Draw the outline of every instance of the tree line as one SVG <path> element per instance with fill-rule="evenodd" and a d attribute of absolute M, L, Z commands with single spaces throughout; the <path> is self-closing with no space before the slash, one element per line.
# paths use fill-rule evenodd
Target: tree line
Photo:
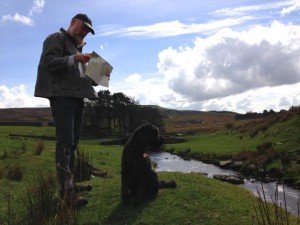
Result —
<path fill-rule="evenodd" d="M 117 134 L 130 133 L 134 131 L 137 127 L 145 123 L 150 123 L 160 128 L 162 131 L 164 127 L 163 121 L 158 109 L 153 107 L 145 106 L 141 106 L 138 101 L 120 92 L 112 94 L 108 90 L 98 91 L 99 98 L 95 100 L 87 100 L 85 103 L 85 114 L 83 124 L 83 136 L 91 136 L 98 137 L 105 136 L 109 134 Z"/>
<path fill-rule="evenodd" d="M 268 110 L 264 110 L 262 113 L 252 112 L 247 112 L 244 114 L 237 114 L 233 117 L 237 120 L 250 119 L 254 119 L 265 118 L 272 115 L 275 115 L 279 112 L 276 112 L 272 109 L 271 108 L 268 112 Z M 283 110 L 279 111 L 281 112 L 285 112 L 287 111 L 283 109 Z"/>

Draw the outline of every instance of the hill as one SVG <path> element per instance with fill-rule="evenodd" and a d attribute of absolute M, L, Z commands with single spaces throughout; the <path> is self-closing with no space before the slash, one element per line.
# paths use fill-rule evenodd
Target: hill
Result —
<path fill-rule="evenodd" d="M 50 108 L 8 108 L 4 109 L 0 109 L 0 125 L 46 125 L 53 124 L 53 120 L 51 110 Z"/>
<path fill-rule="evenodd" d="M 148 107 L 157 108 L 162 116 L 164 121 L 167 132 L 194 132 L 213 131 L 222 129 L 226 123 L 234 122 L 235 121 L 234 117 L 236 113 L 232 112 L 215 112 L 217 111 L 208 112 L 192 110 L 177 110 L 165 108 L 159 106 L 153 105 L 148 105 Z M 51 110 L 50 108 L 9 108 L 7 109 L 0 109 L 0 125 L 53 125 L 53 120 Z"/>

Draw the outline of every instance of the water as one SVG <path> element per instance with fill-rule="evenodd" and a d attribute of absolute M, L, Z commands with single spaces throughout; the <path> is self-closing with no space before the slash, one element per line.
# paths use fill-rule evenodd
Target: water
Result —
<path fill-rule="evenodd" d="M 194 172 L 198 172 L 207 173 L 209 178 L 212 178 L 214 174 L 238 175 L 239 173 L 231 170 L 223 169 L 211 164 L 207 164 L 199 161 L 193 160 L 186 161 L 175 155 L 165 152 L 160 153 L 151 153 L 150 156 L 153 161 L 157 164 L 157 171 L 178 172 L 189 173 Z M 287 205 L 287 210 L 292 213 L 297 214 L 298 212 L 297 202 L 299 202 L 300 198 L 300 191 L 289 187 L 283 186 L 279 184 L 278 187 L 278 203 L 284 207 L 284 198 L 283 191 L 285 192 L 285 196 Z M 268 183 L 263 183 L 263 185 L 267 201 L 271 202 L 274 198 L 277 182 L 270 182 Z M 239 185 L 249 190 L 257 196 L 257 191 L 258 189 L 262 195 L 261 188 L 261 182 L 256 182 L 252 183 L 251 181 L 245 179 L 245 184 Z"/>

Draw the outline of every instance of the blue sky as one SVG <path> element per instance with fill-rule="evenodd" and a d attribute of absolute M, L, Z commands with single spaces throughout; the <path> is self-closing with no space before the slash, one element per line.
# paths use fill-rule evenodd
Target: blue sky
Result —
<path fill-rule="evenodd" d="M 98 0 L 59 1 L 55 0 L 0 0 L 0 29 L 2 40 L 0 47 L 0 108 L 49 106 L 48 100 L 33 97 L 37 67 L 44 39 L 51 33 L 58 31 L 60 27 L 67 28 L 72 17 L 79 12 L 86 13 L 92 20 L 96 34 L 87 36 L 84 52 L 96 51 L 114 66 L 109 88 L 111 92 L 123 92 L 144 104 L 154 104 L 169 108 L 180 109 L 211 110 L 227 110 L 241 112 L 271 109 L 278 110 L 300 104 L 300 0 L 274 1 L 241 1 L 237 0 L 225 1 L 215 0 L 205 1 L 189 0 L 185 1 L 173 0 L 148 0 L 130 1 L 112 0 L 108 1 Z M 97 86 L 96 90 L 106 89 Z"/>

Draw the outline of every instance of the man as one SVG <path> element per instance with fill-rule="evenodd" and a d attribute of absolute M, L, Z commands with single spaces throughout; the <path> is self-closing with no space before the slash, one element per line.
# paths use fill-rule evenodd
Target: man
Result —
<path fill-rule="evenodd" d="M 98 97 L 92 86 L 94 84 L 90 78 L 84 75 L 85 69 L 85 65 L 92 56 L 82 53 L 82 48 L 85 44 L 84 39 L 89 32 L 94 33 L 91 21 L 87 15 L 83 14 L 78 14 L 73 17 L 67 30 L 61 28 L 60 31 L 52 34 L 47 37 L 43 44 L 43 49 L 38 68 L 37 78 L 34 95 L 37 97 L 43 97 L 49 99 L 56 129 L 56 158 L 57 174 L 60 187 L 60 197 L 68 204 L 76 207 L 80 207 L 87 204 L 87 199 L 78 196 L 75 192 L 76 188 L 74 184 L 71 172 L 74 164 L 74 153 L 78 145 L 82 124 L 84 105 L 84 98 L 94 99 Z"/>

